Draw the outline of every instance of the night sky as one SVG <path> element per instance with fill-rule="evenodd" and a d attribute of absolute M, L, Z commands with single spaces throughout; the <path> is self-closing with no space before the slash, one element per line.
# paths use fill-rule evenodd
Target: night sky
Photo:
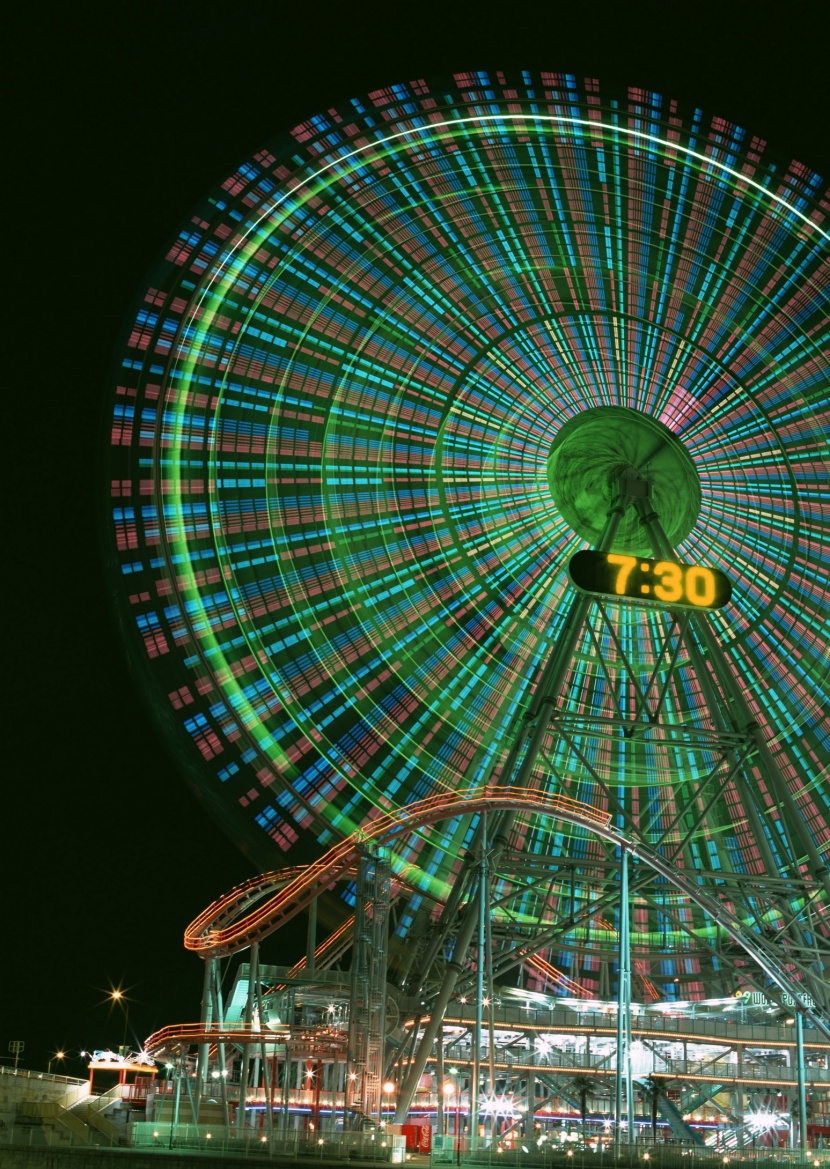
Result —
<path fill-rule="evenodd" d="M 106 3 L 12 4 L 5 15 L 4 64 L 6 328 L 2 354 L 4 509 L 4 706 L 0 1056 L 7 1059 L 9 1040 L 26 1041 L 22 1065 L 43 1070 L 53 1051 L 119 1045 L 126 1019 L 106 998 L 113 986 L 129 991 L 132 1043 L 165 1024 L 198 1018 L 202 963 L 182 949 L 182 929 L 210 900 L 252 874 L 249 862 L 203 811 L 160 737 L 128 668 L 108 599 L 115 586 L 104 565 L 107 431 L 114 355 L 131 305 L 172 236 L 201 197 L 272 136 L 321 109 L 390 82 L 477 68 L 542 68 L 598 77 L 607 89 L 638 85 L 701 106 L 768 139 L 771 156 L 786 164 L 793 157 L 830 176 L 830 102 L 821 3 L 588 1 L 580 4 L 372 3 L 207 3 L 110 0 Z M 280 942 L 280 961 L 301 954 L 303 923 Z M 84 1063 L 68 1057 L 62 1070 L 82 1076 Z"/>

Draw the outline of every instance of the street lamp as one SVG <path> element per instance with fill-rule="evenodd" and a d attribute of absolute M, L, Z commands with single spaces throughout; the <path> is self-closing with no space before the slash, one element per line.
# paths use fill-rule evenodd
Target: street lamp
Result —
<path fill-rule="evenodd" d="M 458 1081 L 459 1071 L 457 1067 L 448 1068 L 449 1074 L 452 1078 L 452 1082 L 455 1092 L 456 1101 L 455 1112 L 455 1138 L 459 1159 L 461 1147 L 460 1134 L 460 1100 L 461 1092 L 460 1085 Z"/>
<path fill-rule="evenodd" d="M 52 1064 L 55 1060 L 61 1061 L 65 1058 L 65 1054 L 66 1054 L 63 1050 L 59 1050 L 52 1055 L 48 1062 L 47 1074 L 51 1074 Z"/>
<path fill-rule="evenodd" d="M 444 1119 L 444 1131 L 442 1135 L 448 1135 L 449 1122 L 448 1121 L 448 1110 L 454 1090 L 454 1086 L 452 1081 L 446 1081 L 443 1086 L 443 1090 L 445 1098 Z"/>
<path fill-rule="evenodd" d="M 383 1086 L 384 1093 L 386 1094 L 386 1111 L 387 1115 L 386 1120 L 386 1126 L 388 1127 L 391 1110 L 391 1096 L 395 1088 L 395 1084 L 391 1081 L 386 1081 Z"/>
<path fill-rule="evenodd" d="M 124 1011 L 124 1028 L 122 1044 L 122 1048 L 126 1050 L 127 1044 L 127 1040 L 129 1017 L 129 1000 L 122 990 L 118 988 L 113 988 L 110 993 L 110 1001 L 121 1005 Z"/>

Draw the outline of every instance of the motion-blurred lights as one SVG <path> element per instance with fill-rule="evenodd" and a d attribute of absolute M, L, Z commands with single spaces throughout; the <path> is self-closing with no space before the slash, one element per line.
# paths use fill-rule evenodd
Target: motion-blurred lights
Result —
<path fill-rule="evenodd" d="M 781 1114 L 773 1110 L 748 1111 L 744 1116 L 744 1123 L 751 1132 L 758 1134 L 763 1134 L 781 1128 L 789 1127 Z"/>

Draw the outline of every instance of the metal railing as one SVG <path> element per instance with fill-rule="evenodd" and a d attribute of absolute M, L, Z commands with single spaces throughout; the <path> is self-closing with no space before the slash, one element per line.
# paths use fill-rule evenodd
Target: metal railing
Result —
<path fill-rule="evenodd" d="M 381 1132 L 371 1133 L 352 1132 L 323 1134 L 299 1132 L 283 1136 L 248 1127 L 239 1130 L 226 1125 L 160 1124 L 138 1122 L 132 1125 L 131 1144 L 136 1150 L 161 1152 L 186 1151 L 257 1158 L 308 1158 L 326 1162 L 341 1160 L 391 1162 L 405 1160 L 402 1145 Z"/>
<path fill-rule="evenodd" d="M 430 1165 L 487 1165 L 499 1169 L 520 1165 L 526 1169 L 663 1169 L 723 1169 L 728 1166 L 749 1168 L 756 1162 L 760 1168 L 778 1165 L 795 1169 L 826 1169 L 830 1164 L 830 1150 L 808 1150 L 805 1154 L 798 1149 L 741 1147 L 736 1149 L 704 1147 L 681 1141 L 627 1144 L 616 1149 L 613 1142 L 590 1141 L 567 1147 L 558 1143 L 518 1137 L 508 1144 L 497 1139 L 462 1139 L 460 1148 L 453 1140 L 446 1141 L 443 1147 L 434 1147 L 430 1157 Z"/>
<path fill-rule="evenodd" d="M 0 1063 L 0 1077 L 5 1076 L 15 1077 L 19 1079 L 36 1080 L 59 1083 L 71 1086 L 78 1085 L 85 1085 L 89 1082 L 85 1079 L 52 1073 L 20 1068 L 17 1069 L 6 1067 Z"/>

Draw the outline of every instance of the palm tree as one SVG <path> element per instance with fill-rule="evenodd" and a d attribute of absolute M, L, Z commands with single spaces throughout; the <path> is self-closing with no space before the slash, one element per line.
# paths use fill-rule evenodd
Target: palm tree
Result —
<path fill-rule="evenodd" d="M 650 1103 L 651 1119 L 652 1143 L 656 1143 L 657 1122 L 659 1109 L 659 1102 L 663 1089 L 659 1081 L 650 1076 L 641 1082 L 640 1092 L 644 1100 Z"/>
<path fill-rule="evenodd" d="M 581 1121 L 582 1137 L 584 1143 L 585 1137 L 586 1119 L 588 1114 L 587 1104 L 588 1098 L 594 1091 L 594 1084 L 592 1078 L 581 1074 L 576 1076 L 567 1084 L 567 1089 L 575 1094 L 578 1098 Z"/>

